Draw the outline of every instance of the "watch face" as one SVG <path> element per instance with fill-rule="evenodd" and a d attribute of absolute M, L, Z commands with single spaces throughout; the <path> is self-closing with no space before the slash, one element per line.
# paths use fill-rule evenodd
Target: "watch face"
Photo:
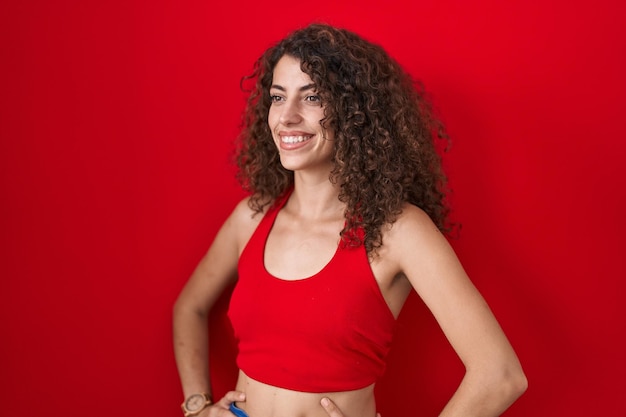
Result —
<path fill-rule="evenodd" d="M 185 408 L 189 411 L 193 412 L 199 410 L 204 406 L 205 402 L 204 396 L 200 394 L 193 394 L 186 400 L 185 404 Z"/>

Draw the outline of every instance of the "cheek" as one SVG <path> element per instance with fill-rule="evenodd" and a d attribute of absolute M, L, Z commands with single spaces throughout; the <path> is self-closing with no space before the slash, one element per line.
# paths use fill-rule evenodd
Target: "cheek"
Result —
<path fill-rule="evenodd" d="M 330 141 L 334 141 L 335 137 L 335 132 L 333 128 L 328 127 L 328 123 L 327 122 L 327 127 L 322 127 L 324 135 L 324 138 Z"/>
<path fill-rule="evenodd" d="M 269 127 L 273 132 L 273 128 L 276 126 L 278 118 L 279 117 L 276 111 L 271 107 L 270 107 L 267 118 Z"/>
<path fill-rule="evenodd" d="M 333 129 L 325 129 L 324 134 L 326 139 L 330 141 L 334 141 L 335 137 L 335 133 Z"/>

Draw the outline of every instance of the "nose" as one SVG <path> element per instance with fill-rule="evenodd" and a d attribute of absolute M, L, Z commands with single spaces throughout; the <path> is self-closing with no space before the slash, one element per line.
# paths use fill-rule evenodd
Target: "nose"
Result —
<path fill-rule="evenodd" d="M 291 125 L 299 123 L 302 119 L 301 111 L 298 100 L 288 100 L 280 106 L 280 111 L 279 122 L 283 125 Z"/>

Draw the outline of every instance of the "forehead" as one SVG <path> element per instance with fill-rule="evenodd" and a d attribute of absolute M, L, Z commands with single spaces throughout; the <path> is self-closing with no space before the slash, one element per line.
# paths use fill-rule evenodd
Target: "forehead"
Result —
<path fill-rule="evenodd" d="M 275 66 L 273 73 L 272 86 L 290 87 L 294 87 L 296 88 L 312 84 L 312 81 L 309 75 L 302 71 L 300 67 L 301 61 L 297 58 L 287 55 L 283 55 L 279 60 Z"/>

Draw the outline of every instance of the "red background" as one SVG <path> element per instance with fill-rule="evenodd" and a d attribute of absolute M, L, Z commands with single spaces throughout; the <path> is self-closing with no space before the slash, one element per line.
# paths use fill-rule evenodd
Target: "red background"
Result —
<path fill-rule="evenodd" d="M 626 130 L 624 120 L 626 37 L 622 28 L 625 12 L 621 0 L 569 1 L 424 0 L 343 2 L 239 2 L 69 1 L 12 1 L 0 4 L 1 74 L 0 141 L 1 228 L 0 415 L 57 416 L 177 416 L 182 399 L 171 348 L 170 318 L 173 301 L 225 217 L 241 196 L 228 161 L 231 143 L 238 130 L 244 98 L 238 83 L 264 48 L 297 27 L 316 19 L 349 28 L 384 46 L 415 76 L 424 81 L 448 125 L 454 146 L 445 158 L 453 191 L 454 219 L 464 224 L 459 238 L 451 240 L 474 282 L 484 294 L 518 352 L 531 383 L 528 392 L 506 414 L 510 416 L 626 416 L 625 388 L 624 239 Z M 428 312 L 414 295 L 403 312 L 387 373 L 377 388 L 379 405 L 384 417 L 406 416 L 405 403 L 415 404 L 409 415 L 434 416 L 458 383 L 463 370 Z M 215 394 L 220 395 L 234 382 L 231 346 L 221 303 L 213 320 Z"/>

